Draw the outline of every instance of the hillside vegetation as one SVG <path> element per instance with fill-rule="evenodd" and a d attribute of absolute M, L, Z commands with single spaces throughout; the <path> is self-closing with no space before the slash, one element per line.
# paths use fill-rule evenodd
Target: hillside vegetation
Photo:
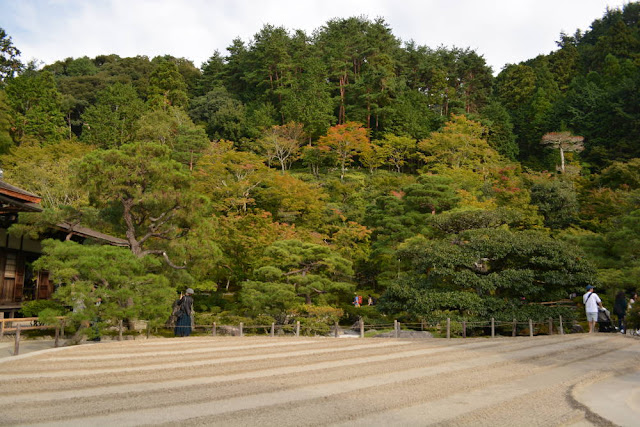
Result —
<path fill-rule="evenodd" d="M 100 318 L 104 327 L 124 318 L 150 319 L 155 326 L 164 323 L 178 291 L 195 288 L 198 320 L 228 322 L 305 322 L 311 331 L 364 315 L 370 323 L 385 315 L 401 319 L 541 319 L 560 314 L 571 320 L 582 310 L 538 304 L 582 295 L 585 285 L 595 285 L 609 308 L 616 291 L 635 291 L 640 274 L 640 3 L 628 3 L 621 9 L 608 10 L 588 28 L 573 35 L 560 34 L 557 50 L 518 64 L 508 64 L 495 77 L 482 56 L 466 48 L 433 48 L 399 40 L 384 20 L 359 17 L 332 20 L 311 33 L 266 25 L 249 40 L 234 39 L 226 53 L 215 52 L 199 69 L 186 58 L 106 55 L 66 59 L 41 67 L 22 63 L 10 37 L 0 29 L 0 162 L 6 181 L 42 196 L 45 213 L 23 215 L 11 233 L 46 236 L 47 224 L 80 224 L 129 240 L 129 249 L 47 240 L 35 268 L 47 269 L 58 288 L 54 296 L 65 307 L 85 306 L 74 314 L 77 321 Z M 373 297 L 375 307 L 353 307 L 355 294 Z"/>

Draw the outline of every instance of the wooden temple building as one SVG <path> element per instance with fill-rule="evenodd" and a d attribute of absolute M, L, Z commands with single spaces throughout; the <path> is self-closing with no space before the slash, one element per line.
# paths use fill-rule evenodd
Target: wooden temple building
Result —
<path fill-rule="evenodd" d="M 127 241 L 86 228 L 75 225 L 62 223 L 52 227 L 40 240 L 33 240 L 26 236 L 16 237 L 9 234 L 7 229 L 17 221 L 18 213 L 23 212 L 41 212 L 41 197 L 7 183 L 0 178 L 0 312 L 4 313 L 4 318 L 12 318 L 16 316 L 23 302 L 41 299 L 49 299 L 54 290 L 46 271 L 35 271 L 32 266 L 34 261 L 38 259 L 42 252 L 41 240 L 48 238 L 57 238 L 61 240 L 73 240 L 81 242 L 87 239 L 98 240 L 108 244 L 120 246 L 129 246 Z"/>

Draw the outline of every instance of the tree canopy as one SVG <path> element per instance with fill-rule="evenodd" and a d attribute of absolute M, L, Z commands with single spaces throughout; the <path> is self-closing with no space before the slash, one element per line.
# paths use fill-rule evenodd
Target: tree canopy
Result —
<path fill-rule="evenodd" d="M 605 302 L 618 290 L 634 291 L 640 278 L 638 258 L 640 195 L 639 102 L 640 3 L 634 2 L 607 11 L 585 31 L 559 35 L 556 51 L 493 71 L 474 49 L 424 46 L 397 38 L 384 18 L 349 17 L 332 19 L 311 33 L 267 24 L 246 41 L 236 37 L 224 52 L 215 51 L 199 69 L 187 58 L 106 55 L 62 59 L 41 68 L 21 64 L 11 38 L 0 28 L 0 161 L 6 181 L 42 196 L 45 211 L 38 219 L 25 214 L 11 232 L 33 236 L 62 221 L 75 226 L 82 224 L 127 240 L 128 249 L 46 242 L 39 266 L 50 270 L 59 287 L 54 297 L 70 307 L 82 302 L 85 317 L 160 316 L 174 291 L 196 288 L 198 313 L 290 321 L 294 318 L 318 325 L 338 319 L 351 322 L 361 315 L 351 304 L 354 293 L 372 295 L 381 302 L 366 314 L 381 319 L 386 315 L 436 319 L 539 318 L 566 311 L 541 304 L 569 298 L 588 284 L 602 285 Z M 132 309 L 157 296 L 149 311 Z M 95 309 L 96 297 L 105 303 Z"/>

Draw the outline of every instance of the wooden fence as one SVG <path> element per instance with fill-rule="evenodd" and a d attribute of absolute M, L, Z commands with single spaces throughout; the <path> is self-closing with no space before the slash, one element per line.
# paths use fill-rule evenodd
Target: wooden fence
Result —
<path fill-rule="evenodd" d="M 210 325 L 195 325 L 193 329 L 204 331 L 212 336 L 225 335 L 244 336 L 246 331 L 251 330 L 262 330 L 270 336 L 275 336 L 278 330 L 282 334 L 291 334 L 295 336 L 300 336 L 301 325 L 299 320 L 294 324 L 278 325 L 274 323 L 267 325 L 246 325 L 242 322 L 237 325 L 218 325 L 216 321 Z M 180 329 L 179 325 L 176 329 Z"/>
<path fill-rule="evenodd" d="M 394 337 L 398 338 L 402 330 L 438 330 L 448 338 L 452 338 L 452 326 L 457 323 L 461 338 L 467 338 L 469 331 L 481 329 L 489 332 L 492 338 L 496 336 L 496 331 L 508 328 L 512 337 L 519 336 L 523 332 L 532 337 L 539 334 L 551 334 L 555 333 L 563 335 L 565 326 L 562 316 L 557 319 L 550 318 L 542 322 L 534 322 L 531 318 L 524 322 L 515 320 L 509 322 L 497 321 L 493 318 L 484 322 L 469 322 L 463 321 L 453 322 L 448 318 L 442 322 L 431 323 L 423 321 L 419 323 L 401 323 L 395 319 L 393 323 L 385 324 L 365 324 L 362 319 L 355 325 L 348 329 L 359 331 L 359 336 L 364 337 L 366 329 L 392 329 Z M 277 330 L 282 334 L 289 333 L 300 337 L 301 329 L 300 320 L 294 324 L 280 325 L 273 323 L 269 325 L 246 325 L 242 322 L 238 325 L 219 325 L 215 322 L 210 325 L 195 325 L 194 329 L 204 331 L 212 336 L 222 334 L 238 336 L 244 336 L 247 330 L 262 330 L 270 336 L 275 336 Z M 337 321 L 332 328 L 331 336 L 338 337 L 340 329 Z"/>
<path fill-rule="evenodd" d="M 54 326 L 50 325 L 38 325 L 38 317 L 18 318 L 4 318 L 4 313 L 0 311 L 0 339 L 2 339 L 6 333 L 14 333 L 15 337 L 14 351 L 13 355 L 18 355 L 19 353 L 21 334 L 23 331 L 34 330 L 55 330 L 54 346 L 58 348 L 60 338 L 64 335 L 65 319 L 63 316 L 55 317 L 58 319 L 58 323 Z"/>
<path fill-rule="evenodd" d="M 392 329 L 394 338 L 399 338 L 402 330 L 421 330 L 436 330 L 448 339 L 452 338 L 452 326 L 457 325 L 456 331 L 460 331 L 460 337 L 467 338 L 469 330 L 476 330 L 489 331 L 491 337 L 495 337 L 498 329 L 504 333 L 505 329 L 510 329 L 511 336 L 515 337 L 524 331 L 530 338 L 539 333 L 550 334 L 557 333 L 561 335 L 564 334 L 564 324 L 561 316 L 557 319 L 550 318 L 544 322 L 535 322 L 530 319 L 526 322 L 510 321 L 512 322 L 497 321 L 493 318 L 486 322 L 469 322 L 463 321 L 453 322 L 448 318 L 442 322 L 430 323 L 423 321 L 419 323 L 401 323 L 396 320 L 392 323 L 384 324 L 366 325 L 362 319 L 349 329 L 359 332 L 359 337 L 364 338 L 366 329 Z M 301 336 L 301 325 L 299 320 L 295 324 L 279 325 L 272 323 L 268 325 L 245 325 L 241 323 L 237 325 L 219 325 L 215 322 L 210 325 L 194 325 L 196 331 L 201 330 L 212 336 L 223 335 L 244 336 L 246 331 L 256 331 L 261 330 L 267 335 L 272 336 L 286 334 Z M 55 330 L 54 346 L 58 348 L 60 338 L 64 336 L 65 317 L 58 317 L 59 323 L 54 326 L 37 324 L 38 318 L 4 318 L 4 314 L 0 312 L 0 340 L 7 333 L 15 333 L 14 355 L 19 355 L 21 332 L 29 330 L 39 330 L 44 329 Z M 333 326 L 331 335 L 337 338 L 340 334 L 340 328 L 337 321 Z M 123 328 L 122 321 L 118 321 L 118 340 L 123 340 Z M 147 327 L 145 335 L 149 338 L 151 328 Z"/>
<path fill-rule="evenodd" d="M 419 323 L 395 324 L 393 328 L 396 332 L 403 328 L 411 330 L 425 330 L 430 329 L 439 331 L 447 338 L 451 338 L 454 325 L 458 327 L 456 328 L 462 338 L 467 338 L 469 331 L 478 330 L 482 330 L 482 334 L 473 334 L 476 335 L 489 335 L 495 338 L 499 329 L 502 336 L 509 335 L 513 337 L 520 336 L 523 332 L 531 337 L 535 335 L 542 334 L 550 335 L 555 333 L 563 335 L 566 326 L 562 317 L 560 315 L 558 319 L 549 318 L 544 321 L 533 321 L 531 318 L 526 321 L 518 321 L 514 319 L 511 321 L 498 321 L 492 318 L 488 321 L 479 321 L 475 322 L 461 321 L 453 321 L 449 318 L 442 322 L 430 323 L 423 321 Z M 505 331 L 510 332 L 505 335 Z"/>

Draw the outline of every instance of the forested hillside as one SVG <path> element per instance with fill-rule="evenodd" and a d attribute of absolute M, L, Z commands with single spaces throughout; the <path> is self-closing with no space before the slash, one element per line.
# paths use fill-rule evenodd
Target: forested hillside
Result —
<path fill-rule="evenodd" d="M 129 240 L 129 249 L 48 240 L 36 267 L 49 270 L 58 287 L 55 296 L 66 307 L 85 300 L 85 318 L 100 317 L 106 323 L 124 318 L 145 318 L 162 324 L 178 291 L 194 287 L 199 319 L 257 322 L 301 320 L 317 331 L 339 319 L 345 321 L 363 315 L 372 321 L 388 314 L 401 319 L 545 318 L 559 313 L 570 319 L 582 312 L 538 303 L 565 299 L 594 283 L 610 308 L 614 292 L 636 290 L 640 275 L 640 3 L 629 3 L 622 9 L 608 10 L 588 28 L 573 35 L 559 34 L 558 50 L 492 71 L 482 56 L 467 48 L 429 47 L 398 39 L 384 20 L 359 17 L 332 20 L 312 33 L 266 25 L 249 40 L 234 39 L 226 52 L 216 52 L 199 68 L 186 58 L 106 55 L 63 59 L 43 67 L 21 63 L 19 48 L 0 28 L 0 162 L 6 181 L 42 196 L 45 213 L 23 215 L 11 233 L 36 235 L 55 223 L 81 224 Z M 357 308 L 350 304 L 356 294 L 374 297 L 376 306 Z M 100 296 L 101 306 L 89 303 Z"/>

